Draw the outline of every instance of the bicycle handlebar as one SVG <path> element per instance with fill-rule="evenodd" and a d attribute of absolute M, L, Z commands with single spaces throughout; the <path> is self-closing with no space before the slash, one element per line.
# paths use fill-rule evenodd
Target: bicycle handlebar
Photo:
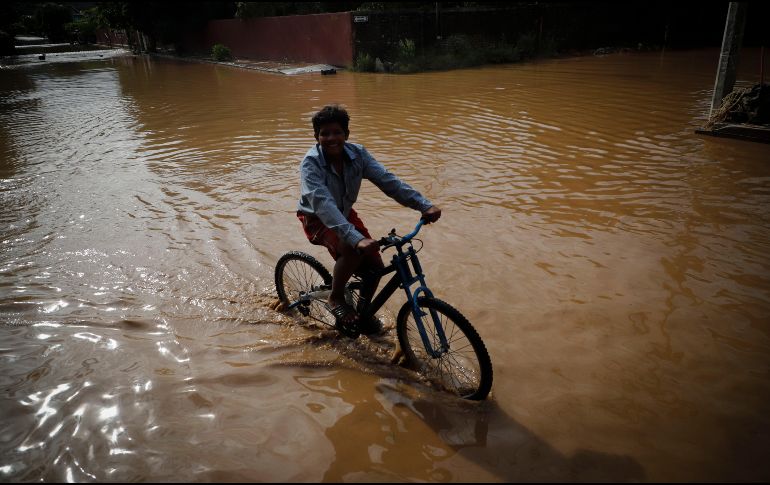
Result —
<path fill-rule="evenodd" d="M 412 232 L 400 238 L 395 234 L 395 229 L 392 230 L 389 236 L 381 238 L 378 242 L 378 244 L 383 250 L 389 247 L 394 246 L 400 246 L 409 242 L 413 238 L 414 238 L 421 228 L 425 223 L 424 219 L 420 219 Z"/>
<path fill-rule="evenodd" d="M 408 242 L 410 240 L 419 232 L 421 228 L 424 224 L 425 223 L 423 219 L 420 219 L 416 226 L 415 227 L 414 231 L 403 237 L 401 240 L 402 243 Z"/>

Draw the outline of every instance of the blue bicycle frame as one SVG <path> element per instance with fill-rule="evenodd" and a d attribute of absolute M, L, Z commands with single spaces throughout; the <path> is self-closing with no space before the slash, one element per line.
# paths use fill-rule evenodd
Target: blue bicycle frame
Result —
<path fill-rule="evenodd" d="M 404 289 L 422 341 L 428 355 L 434 358 L 438 358 L 449 350 L 449 345 L 438 315 L 436 311 L 431 308 L 430 313 L 438 336 L 440 345 L 438 349 L 433 348 L 421 318 L 428 316 L 419 308 L 418 299 L 421 294 L 432 298 L 433 294 L 427 286 L 424 275 L 415 250 L 410 242 L 420 230 L 425 221 L 420 220 L 413 231 L 407 235 L 400 238 L 392 231 L 389 236 L 380 240 L 380 244 L 383 248 L 396 247 L 396 254 L 394 254 L 390 265 L 381 270 L 378 276 L 382 276 L 395 272 L 393 276 L 373 299 L 371 302 L 365 302 L 361 317 L 366 318 L 373 316 L 399 287 Z M 412 293 L 411 287 L 416 283 L 420 284 Z"/>

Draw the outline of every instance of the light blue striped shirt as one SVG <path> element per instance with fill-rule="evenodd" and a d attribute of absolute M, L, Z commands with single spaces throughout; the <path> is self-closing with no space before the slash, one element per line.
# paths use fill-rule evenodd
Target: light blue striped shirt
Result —
<path fill-rule="evenodd" d="M 343 163 L 344 184 L 332 165 L 325 160 L 321 147 L 318 143 L 308 151 L 300 165 L 300 175 L 301 183 L 298 210 L 304 213 L 316 215 L 325 226 L 335 231 L 340 238 L 354 247 L 364 237 L 347 219 L 351 209 L 357 198 L 363 177 L 368 179 L 387 195 L 404 206 L 423 212 L 429 209 L 432 205 L 424 196 L 390 172 L 379 162 L 372 157 L 362 145 L 351 143 L 345 143 L 344 149 L 350 159 L 350 163 Z"/>

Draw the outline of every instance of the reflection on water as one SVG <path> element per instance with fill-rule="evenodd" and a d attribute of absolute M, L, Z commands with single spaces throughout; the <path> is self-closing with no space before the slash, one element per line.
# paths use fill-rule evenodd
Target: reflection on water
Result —
<path fill-rule="evenodd" d="M 762 480 L 770 475 L 764 455 L 769 444 L 770 266 L 770 151 L 767 145 L 694 136 L 708 112 L 717 51 L 609 55 L 405 76 L 361 74 L 281 76 L 206 65 L 134 57 L 13 67 L 0 72 L 0 298 L 3 422 L 1 475 L 7 480 L 412 481 Z M 294 216 L 299 160 L 313 142 L 310 116 L 327 102 L 343 102 L 352 113 L 351 138 L 445 209 L 441 222 L 424 230 L 422 260 L 433 291 L 468 315 L 489 347 L 495 369 L 494 391 L 487 403 L 463 403 L 437 392 L 410 371 L 392 365 L 395 298 L 383 315 L 389 333 L 376 339 L 342 340 L 332 332 L 305 328 L 273 310 L 273 264 L 284 251 L 301 248 L 329 265 L 327 253 L 307 243 Z M 364 186 L 357 209 L 375 235 L 412 228 L 416 214 L 393 203 L 371 186 Z M 759 69 L 753 51 L 742 56 L 740 83 L 753 83 Z"/>

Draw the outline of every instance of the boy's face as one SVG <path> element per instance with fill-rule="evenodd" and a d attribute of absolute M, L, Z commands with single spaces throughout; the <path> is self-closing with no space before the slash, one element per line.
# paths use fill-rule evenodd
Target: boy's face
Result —
<path fill-rule="evenodd" d="M 344 148 L 344 144 L 347 138 L 346 134 L 338 122 L 332 122 L 321 125 L 316 139 L 323 149 L 325 155 L 332 156 L 337 156 L 342 155 Z"/>

